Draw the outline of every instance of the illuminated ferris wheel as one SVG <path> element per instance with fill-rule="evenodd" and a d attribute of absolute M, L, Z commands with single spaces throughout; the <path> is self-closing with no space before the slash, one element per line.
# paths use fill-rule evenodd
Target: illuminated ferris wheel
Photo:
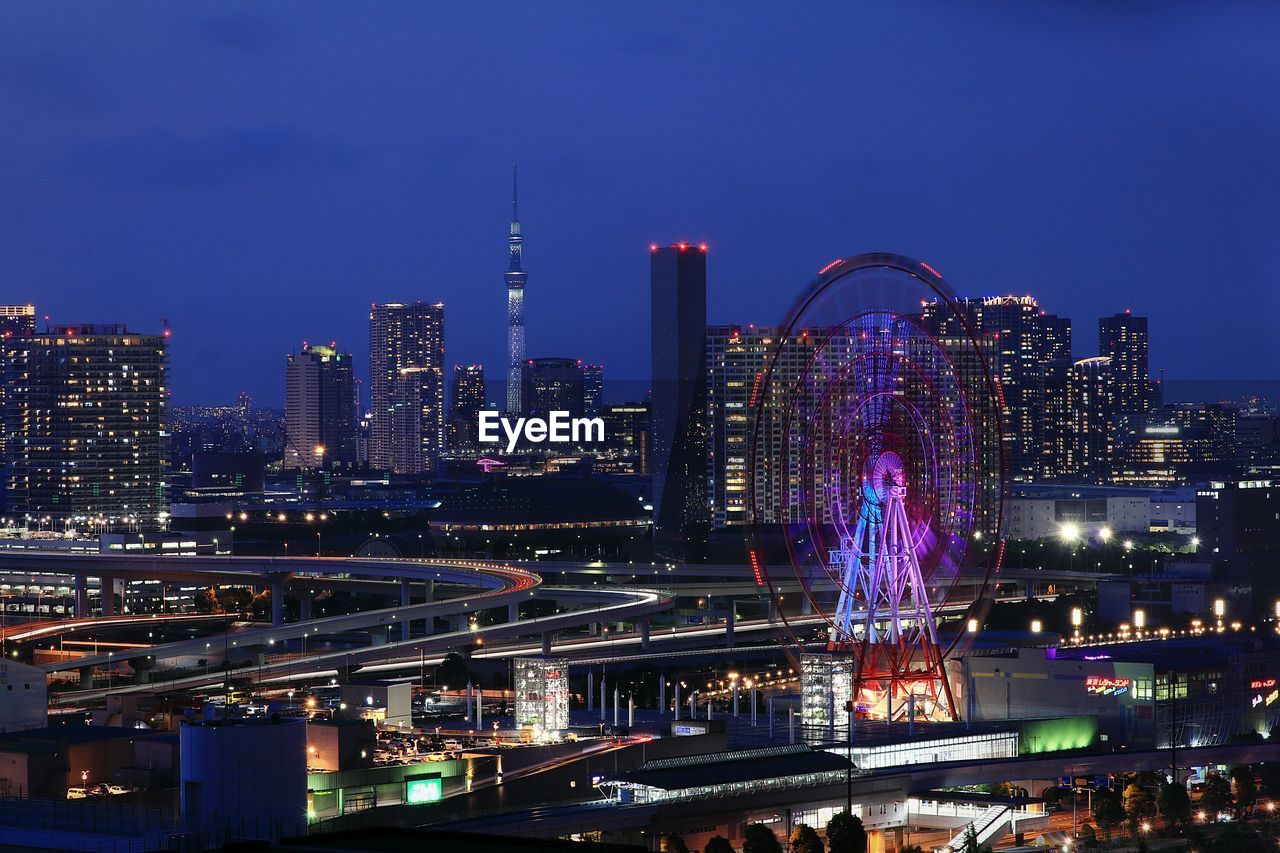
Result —
<path fill-rule="evenodd" d="M 751 558 L 758 580 L 780 600 L 798 587 L 802 606 L 778 608 L 796 644 L 811 640 L 817 624 L 828 651 L 848 672 L 848 698 L 874 715 L 893 717 L 912 711 L 936 720 L 957 718 L 943 663 L 965 637 L 962 627 L 986 604 L 985 590 L 999 563 L 1002 482 L 998 387 L 987 360 L 990 344 L 976 338 L 940 277 L 929 267 L 892 254 L 856 255 L 827 267 L 793 310 L 755 382 L 750 476 Z"/>

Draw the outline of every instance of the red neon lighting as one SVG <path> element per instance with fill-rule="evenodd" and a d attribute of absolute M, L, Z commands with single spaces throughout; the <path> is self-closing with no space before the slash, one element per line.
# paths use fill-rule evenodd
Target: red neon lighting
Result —
<path fill-rule="evenodd" d="M 844 259 L 836 259 L 824 267 L 819 272 L 819 276 L 826 274 L 827 272 L 843 263 Z"/>
<path fill-rule="evenodd" d="M 750 561 L 757 585 L 763 585 L 764 583 L 758 554 L 754 548 L 749 551 Z"/>
<path fill-rule="evenodd" d="M 1250 689 L 1256 690 L 1274 688 L 1277 683 L 1277 679 L 1273 678 L 1267 679 L 1258 679 L 1250 682 Z"/>
<path fill-rule="evenodd" d="M 705 252 L 707 251 L 708 247 L 706 243 L 701 243 L 699 246 L 700 251 Z"/>
<path fill-rule="evenodd" d="M 927 263 L 921 262 L 921 266 L 925 269 L 931 273 L 936 277 L 940 279 L 942 278 L 941 274 L 935 269 Z"/>

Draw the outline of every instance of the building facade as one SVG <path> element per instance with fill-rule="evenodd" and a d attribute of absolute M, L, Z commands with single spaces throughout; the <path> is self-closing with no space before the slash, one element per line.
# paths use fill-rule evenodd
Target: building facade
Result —
<path fill-rule="evenodd" d="M 651 249 L 651 334 L 652 395 L 651 412 L 653 499 L 655 518 L 655 548 L 660 555 L 671 559 L 704 560 L 710 522 L 706 500 L 707 460 L 705 361 L 707 258 L 706 246 L 681 243 Z"/>
<path fill-rule="evenodd" d="M 148 529 L 162 526 L 167 516 L 166 484 L 167 336 L 136 334 L 117 324 L 59 326 L 55 331 L 5 338 L 5 360 L 7 378 L 6 429 L 12 467 L 10 483 L 11 510 L 31 526 L 41 523 L 57 528 L 127 525 Z"/>
<path fill-rule="evenodd" d="M 310 470 L 354 467 L 358 460 L 358 445 L 353 370 L 351 354 L 343 354 L 335 346 L 304 344 L 300 352 L 286 356 L 286 425 L 288 438 L 284 460 L 286 467 Z"/>
<path fill-rule="evenodd" d="M 416 474 L 432 470 L 444 443 L 444 303 L 376 303 L 370 311 L 370 467 L 395 473 Z"/>
<path fill-rule="evenodd" d="M 547 417 L 551 411 L 567 411 L 573 417 L 581 417 L 585 410 L 585 376 L 582 361 L 566 358 L 535 358 L 526 360 L 522 367 L 521 389 L 522 399 L 520 413 L 530 417 Z"/>
<path fill-rule="evenodd" d="M 1061 405 L 1050 398 L 1063 392 L 1071 351 L 1070 321 L 1042 311 L 1034 297 L 1005 296 L 956 300 L 951 307 L 934 301 L 923 306 L 924 326 L 936 337 L 964 337 L 971 334 L 995 339 L 995 364 L 1004 402 L 1002 439 L 1007 476 L 1011 482 L 1030 482 L 1055 474 L 1061 459 L 1054 449 L 1063 441 L 1061 421 L 1054 419 L 1054 408 Z"/>
<path fill-rule="evenodd" d="M 486 397 L 484 369 L 482 364 L 453 365 L 453 378 L 448 429 L 448 445 L 451 451 L 470 451 L 478 448 L 478 419 L 480 411 L 486 408 Z"/>

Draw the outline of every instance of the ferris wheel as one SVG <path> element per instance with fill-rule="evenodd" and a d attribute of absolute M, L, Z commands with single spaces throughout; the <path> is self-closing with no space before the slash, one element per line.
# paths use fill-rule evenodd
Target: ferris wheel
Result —
<path fill-rule="evenodd" d="M 995 341 L 977 337 L 940 276 L 928 266 L 896 255 L 870 253 L 828 265 L 792 311 L 756 379 L 751 398 L 753 425 L 749 465 L 750 557 L 757 578 L 776 598 L 780 615 L 797 646 L 814 641 L 815 626 L 829 653 L 845 661 L 850 701 L 890 718 L 918 711 L 930 719 L 956 719 L 957 711 L 946 677 L 945 662 L 966 640 L 966 628 L 987 604 L 985 593 L 1001 558 L 1001 497 L 1003 490 L 999 388 L 989 362 Z"/>

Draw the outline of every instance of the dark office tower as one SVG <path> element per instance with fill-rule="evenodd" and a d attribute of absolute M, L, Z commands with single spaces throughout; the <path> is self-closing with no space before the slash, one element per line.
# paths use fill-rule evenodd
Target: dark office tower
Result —
<path fill-rule="evenodd" d="M 448 430 L 448 443 L 451 450 L 472 450 L 478 448 L 478 420 L 480 411 L 486 408 L 486 396 L 483 364 L 453 365 L 452 394 Z"/>
<path fill-rule="evenodd" d="M 1071 428 L 1073 434 L 1075 479 L 1083 483 L 1102 484 L 1110 481 L 1116 452 L 1115 419 L 1115 382 L 1112 373 L 1112 362 L 1109 357 L 1099 356 L 1078 361 L 1073 365 L 1070 396 Z"/>
<path fill-rule="evenodd" d="M 506 410 L 511 413 L 520 413 L 523 398 L 521 390 L 522 371 L 525 360 L 524 293 L 527 277 L 522 265 L 522 246 L 523 240 L 518 215 L 518 188 L 516 168 L 513 164 L 513 183 L 512 218 L 508 239 L 509 265 L 504 277 L 507 289 L 508 325 L 508 361 L 506 403 Z"/>
<path fill-rule="evenodd" d="M 539 358 L 526 360 L 522 368 L 522 398 L 521 413 L 527 416 L 546 417 L 553 411 L 564 411 L 575 417 L 582 417 L 584 410 L 584 372 L 580 361 L 566 358 Z"/>
<path fill-rule="evenodd" d="M 585 413 L 592 415 L 597 414 L 603 406 L 604 400 L 604 369 L 602 365 L 596 364 L 587 364 L 582 366 L 583 376 L 583 402 Z"/>
<path fill-rule="evenodd" d="M 707 255 L 705 246 L 681 243 L 651 250 L 652 457 L 653 503 L 655 510 L 655 551 L 664 558 L 691 561 L 704 561 L 710 520 L 707 498 L 707 473 L 706 376 L 705 366 Z"/>
<path fill-rule="evenodd" d="M 33 305 L 1 305 L 0 310 L 0 341 L 7 343 L 9 339 L 35 333 L 35 309 Z M 8 450 L 6 438 L 11 425 L 5 423 L 10 413 L 6 392 L 7 374 L 3 361 L 5 349 L 0 347 L 0 413 L 4 413 L 4 421 L 0 421 L 0 466 L 8 464 Z"/>
<path fill-rule="evenodd" d="M 117 324 L 59 326 L 56 330 L 7 338 L 5 347 L 8 384 L 13 468 L 10 483 L 12 511 L 32 524 L 43 522 L 60 529 L 129 524 L 151 529 L 163 526 L 168 510 L 165 494 L 166 426 L 166 335 L 138 335 Z"/>
<path fill-rule="evenodd" d="M 370 394 L 371 398 L 370 467 L 395 473 L 418 474 L 433 470 L 444 441 L 444 303 L 417 302 L 412 304 L 392 303 L 372 305 L 370 316 Z"/>
<path fill-rule="evenodd" d="M 286 356 L 286 420 L 287 438 L 284 459 L 285 467 L 307 470 L 330 469 L 350 469 L 358 463 L 358 439 L 356 425 L 354 382 L 351 356 L 338 351 L 336 346 L 312 345 L 304 343 L 301 352 Z"/>
<path fill-rule="evenodd" d="M 1148 320 L 1125 311 L 1099 320 L 1099 354 L 1111 358 L 1115 389 L 1118 427 L 1125 436 L 1134 435 L 1141 430 L 1143 417 L 1154 408 L 1152 399 L 1154 387 L 1149 378 Z"/>

